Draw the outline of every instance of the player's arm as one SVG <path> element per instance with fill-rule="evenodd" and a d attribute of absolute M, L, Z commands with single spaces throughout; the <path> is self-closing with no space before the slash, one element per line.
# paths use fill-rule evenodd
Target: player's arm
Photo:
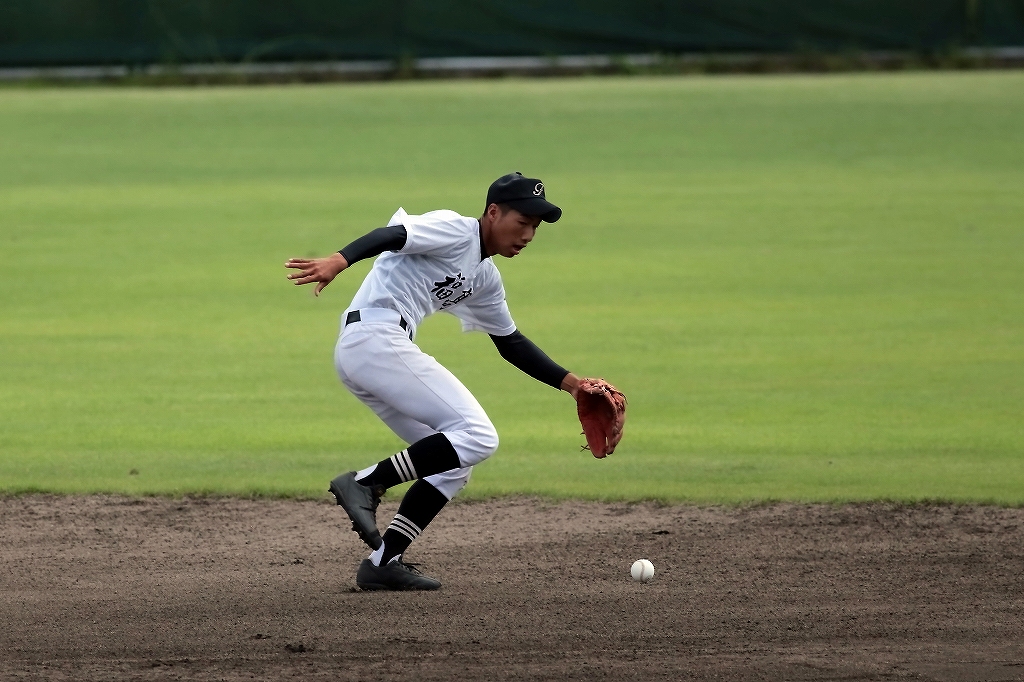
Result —
<path fill-rule="evenodd" d="M 354 241 L 332 256 L 316 259 L 306 259 L 292 258 L 285 263 L 285 267 L 300 271 L 289 274 L 287 279 L 294 280 L 295 285 L 300 285 L 317 282 L 314 295 L 318 295 L 337 275 L 351 265 L 361 260 L 377 256 L 385 251 L 398 251 L 406 244 L 407 232 L 404 226 L 396 225 L 376 229 Z"/>
<path fill-rule="evenodd" d="M 556 363 L 518 330 L 509 335 L 503 336 L 489 335 L 501 356 L 507 361 L 528 375 L 548 385 L 568 392 L 575 397 L 579 382 L 579 378 Z"/>

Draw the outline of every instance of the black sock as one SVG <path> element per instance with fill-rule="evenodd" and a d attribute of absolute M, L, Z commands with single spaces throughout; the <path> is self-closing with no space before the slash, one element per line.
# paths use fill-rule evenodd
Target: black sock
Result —
<path fill-rule="evenodd" d="M 455 449 L 444 434 L 436 433 L 412 444 L 408 448 L 378 463 L 374 470 L 366 476 L 356 480 L 363 485 L 372 487 L 377 486 L 387 489 L 401 483 L 462 467 Z"/>
<path fill-rule="evenodd" d="M 448 498 L 428 482 L 419 479 L 406 493 L 394 518 L 383 535 L 384 548 L 380 563 L 384 567 L 391 559 L 402 554 L 413 540 L 419 535 L 448 502 Z"/>

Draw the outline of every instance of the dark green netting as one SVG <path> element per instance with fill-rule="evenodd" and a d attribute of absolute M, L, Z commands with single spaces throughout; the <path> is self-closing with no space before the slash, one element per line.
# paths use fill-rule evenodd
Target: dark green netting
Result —
<path fill-rule="evenodd" d="M 0 65 L 15 66 L 361 59 L 389 59 L 405 57 L 714 52 L 755 52 L 879 50 L 939 51 L 954 47 L 1024 45 L 1024 0 L 690 0 L 674 2 L 651 0 L 387 0 L 368 2 L 327 0 L 0 0 Z"/>

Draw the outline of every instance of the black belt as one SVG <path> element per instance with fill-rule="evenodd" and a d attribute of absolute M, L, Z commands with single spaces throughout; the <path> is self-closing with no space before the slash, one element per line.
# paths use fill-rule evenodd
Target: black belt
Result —
<path fill-rule="evenodd" d="M 353 310 L 346 315 L 345 326 L 347 326 L 352 323 L 361 321 L 360 310 Z M 403 330 L 408 330 L 409 325 L 401 314 L 399 324 Z M 410 339 L 411 337 L 411 331 L 410 333 Z"/>

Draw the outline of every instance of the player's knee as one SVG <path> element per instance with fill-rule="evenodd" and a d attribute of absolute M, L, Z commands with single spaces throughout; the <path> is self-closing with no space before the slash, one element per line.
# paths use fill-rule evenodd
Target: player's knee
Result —
<path fill-rule="evenodd" d="M 499 437 L 497 432 L 493 425 L 488 424 L 486 429 L 481 429 L 477 437 L 480 448 L 484 458 L 488 457 L 497 451 L 499 444 Z"/>
<path fill-rule="evenodd" d="M 472 466 L 481 462 L 493 454 L 498 449 L 498 435 L 492 424 L 488 423 L 475 426 L 461 433 L 462 447 L 456 446 L 461 462 L 466 466 Z"/>

